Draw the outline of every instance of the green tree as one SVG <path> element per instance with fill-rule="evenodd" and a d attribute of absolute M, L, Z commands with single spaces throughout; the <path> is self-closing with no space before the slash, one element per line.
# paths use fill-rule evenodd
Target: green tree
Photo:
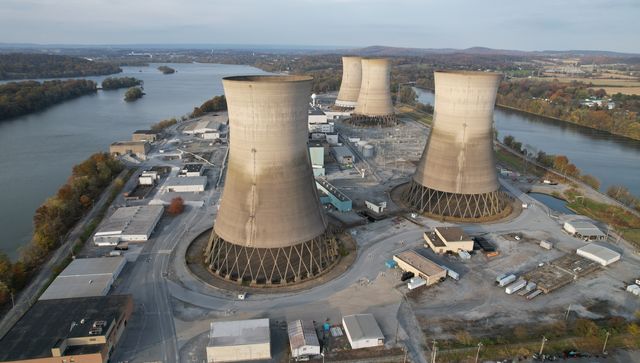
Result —
<path fill-rule="evenodd" d="M 143 97 L 144 93 L 140 87 L 130 87 L 126 92 L 124 98 L 125 101 L 129 102 L 134 101 L 142 97 Z"/>

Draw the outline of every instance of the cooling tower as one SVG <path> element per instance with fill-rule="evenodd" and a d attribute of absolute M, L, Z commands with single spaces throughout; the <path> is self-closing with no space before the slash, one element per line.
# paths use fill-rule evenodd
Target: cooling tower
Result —
<path fill-rule="evenodd" d="M 474 72 L 441 71 L 435 73 L 435 106 L 433 126 L 423 153 L 409 187 L 404 196 L 405 200 L 419 211 L 434 215 L 476 219 L 499 215 L 509 207 L 509 200 L 505 193 L 499 191 L 493 148 L 493 113 L 497 90 L 503 75 L 496 73 Z"/>
<path fill-rule="evenodd" d="M 347 109 L 352 109 L 356 106 L 360 89 L 362 76 L 361 57 L 346 56 L 342 57 L 343 69 L 342 79 L 340 89 L 335 104 L 336 106 Z"/>
<path fill-rule="evenodd" d="M 390 61 L 387 59 L 362 59 L 362 78 L 357 103 L 352 115 L 352 122 L 363 125 L 395 125 L 396 123 L 390 90 Z"/>
<path fill-rule="evenodd" d="M 212 272 L 227 279 L 256 284 L 286 283 L 305 279 L 317 275 L 329 267 L 336 257 L 335 240 L 326 235 L 327 225 L 320 205 L 307 147 L 308 130 L 307 125 L 309 95 L 312 77 L 302 76 L 240 76 L 223 78 L 223 84 L 228 107 L 230 131 L 228 164 L 221 201 L 213 232 L 205 252 L 205 261 Z"/>

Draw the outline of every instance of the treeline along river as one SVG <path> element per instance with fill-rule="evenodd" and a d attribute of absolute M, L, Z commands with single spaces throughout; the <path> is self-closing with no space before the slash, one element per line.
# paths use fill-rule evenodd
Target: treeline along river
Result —
<path fill-rule="evenodd" d="M 500 141 L 507 135 L 512 135 L 528 149 L 535 153 L 542 151 L 548 154 L 557 154 L 564 155 L 581 170 L 583 174 L 591 174 L 601 181 L 601 190 L 605 191 L 610 185 L 625 185 L 635 196 L 640 196 L 640 142 L 600 131 L 560 121 L 508 109 L 496 107 L 494 114 L 495 127 Z M 419 102 L 434 105 L 434 92 L 427 90 L 415 88 Z"/>
<path fill-rule="evenodd" d="M 179 117 L 190 112 L 206 100 L 223 93 L 221 79 L 228 75 L 260 74 L 265 72 L 249 66 L 210 64 L 168 64 L 178 72 L 166 76 L 157 70 L 158 64 L 152 64 L 147 67 L 122 67 L 124 71 L 115 77 L 131 76 L 144 81 L 145 97 L 133 103 L 123 101 L 125 89 L 102 91 L 58 104 L 39 112 L 11 119 L 0 121 L 0 224 L 0 249 L 14 259 L 18 254 L 19 247 L 29 241 L 32 231 L 32 218 L 35 210 L 45 199 L 54 194 L 70 175 L 72 166 L 84 160 L 94 152 L 108 150 L 108 145 L 113 141 L 130 139 L 131 133 L 137 129 L 148 128 L 151 124 L 166 118 Z M 95 77 L 84 77 L 99 83 L 108 76 Z"/>

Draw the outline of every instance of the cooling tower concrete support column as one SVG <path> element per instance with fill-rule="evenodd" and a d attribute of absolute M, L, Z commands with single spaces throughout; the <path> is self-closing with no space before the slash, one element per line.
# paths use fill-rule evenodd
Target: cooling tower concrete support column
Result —
<path fill-rule="evenodd" d="M 388 59 L 362 59 L 362 79 L 357 104 L 352 115 L 352 122 L 364 125 L 395 125 L 396 123 L 390 90 L 390 74 L 391 64 Z"/>
<path fill-rule="evenodd" d="M 362 77 L 362 66 L 361 62 L 362 58 L 360 57 L 344 56 L 346 57 L 342 57 L 343 71 L 341 84 L 338 96 L 335 102 L 335 105 L 346 109 L 352 109 L 356 106 L 360 89 Z"/>
<path fill-rule="evenodd" d="M 327 223 L 324 218 L 316 188 L 307 147 L 308 131 L 307 127 L 308 103 L 312 78 L 303 76 L 242 76 L 224 78 L 223 83 L 228 106 L 230 131 L 228 166 L 219 210 L 210 242 L 205 251 L 205 259 L 211 271 L 223 277 L 240 282 L 247 281 L 254 283 L 283 283 L 300 280 L 317 275 L 327 268 L 336 257 L 335 241 L 326 236 Z"/>
<path fill-rule="evenodd" d="M 500 214 L 509 206 L 508 197 L 499 190 L 493 150 L 493 113 L 497 90 L 503 75 L 497 73 L 441 71 L 434 74 L 435 82 L 435 98 L 434 121 L 428 141 L 405 198 L 414 207 L 420 211 L 436 215 L 463 218 L 483 218 Z"/>

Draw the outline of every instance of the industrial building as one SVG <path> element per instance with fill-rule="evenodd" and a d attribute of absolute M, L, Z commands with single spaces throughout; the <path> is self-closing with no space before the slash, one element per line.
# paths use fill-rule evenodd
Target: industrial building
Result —
<path fill-rule="evenodd" d="M 354 57 L 344 56 L 342 58 L 343 70 L 341 83 L 338 95 L 335 104 L 336 108 L 346 110 L 352 109 L 356 106 L 362 82 L 362 57 Z"/>
<path fill-rule="evenodd" d="M 436 99 L 433 126 L 423 153 L 408 188 L 404 192 L 403 199 L 411 206 L 420 212 L 430 215 L 468 219 L 494 218 L 506 214 L 510 206 L 510 200 L 507 194 L 499 190 L 493 147 L 493 113 L 497 90 L 503 75 L 496 73 L 460 71 L 441 71 L 434 73 Z"/>
<path fill-rule="evenodd" d="M 155 185 L 155 184 L 159 178 L 159 175 L 157 171 L 149 170 L 145 171 L 143 171 L 139 177 L 138 180 L 139 185 Z"/>
<path fill-rule="evenodd" d="M 126 259 L 120 255 L 115 257 L 87 258 L 77 259 L 73 260 L 54 280 L 40 297 L 39 300 L 46 300 L 107 295 L 111 287 L 126 263 Z"/>
<path fill-rule="evenodd" d="M 190 123 L 182 130 L 183 133 L 189 135 L 200 135 L 204 138 L 210 138 L 203 135 L 213 133 L 222 133 L 225 125 L 227 121 L 228 117 L 226 112 L 221 112 L 216 114 L 210 115 L 202 116 L 198 121 Z"/>
<path fill-rule="evenodd" d="M 93 237 L 94 243 L 99 246 L 115 246 L 122 241 L 141 242 L 149 239 L 164 211 L 164 207 L 159 205 L 146 205 L 142 206 L 123 207 L 119 208 L 110 216 L 99 225 Z"/>
<path fill-rule="evenodd" d="M 392 102 L 390 88 L 390 82 L 391 64 L 389 59 L 379 58 L 365 59 L 361 59 L 362 77 L 356 105 L 351 116 L 351 122 L 361 126 L 392 126 L 397 123 Z"/>
<path fill-rule="evenodd" d="M 563 229 L 568 233 L 573 236 L 587 241 L 600 240 L 606 240 L 607 236 L 596 226 L 592 223 L 588 221 L 584 220 L 574 220 L 572 221 L 568 221 L 563 224 Z"/>
<path fill-rule="evenodd" d="M 206 189 L 207 181 L 207 177 L 205 176 L 182 177 L 178 176 L 171 176 L 173 177 L 168 177 L 164 184 L 162 185 L 161 190 L 165 192 L 172 192 L 197 193 L 202 192 Z"/>
<path fill-rule="evenodd" d="M 324 159 L 325 149 L 321 142 L 314 141 L 310 141 L 308 146 L 312 168 L 313 170 L 314 177 L 323 176 L 325 175 Z"/>
<path fill-rule="evenodd" d="M 37 301 L 7 333 L 0 341 L 0 362 L 49 363 L 73 362 L 100 363 L 108 361 L 124 331 L 133 310 L 133 300 L 131 295 L 109 295 L 111 296 L 90 297 Z"/>
<path fill-rule="evenodd" d="M 157 140 L 158 132 L 153 130 L 136 130 L 132 135 L 132 141 L 140 141 L 153 142 Z"/>
<path fill-rule="evenodd" d="M 576 250 L 576 253 L 580 256 L 584 257 L 597 263 L 603 266 L 606 266 L 617 261 L 621 259 L 621 254 L 617 252 L 603 246 L 595 244 L 589 244 Z"/>
<path fill-rule="evenodd" d="M 257 319 L 230 321 L 224 321 L 212 322 L 210 326 L 209 342 L 206 347 L 207 362 L 211 363 L 224 362 L 235 362 L 253 360 L 271 359 L 269 319 Z"/>
<path fill-rule="evenodd" d="M 334 145 L 339 145 L 339 137 L 338 133 L 327 133 L 325 138 L 328 144 L 331 145 L 336 146 Z"/>
<path fill-rule="evenodd" d="M 142 160 L 145 160 L 150 148 L 149 144 L 145 141 L 119 141 L 111 144 L 109 150 L 110 154 L 116 156 L 128 155 L 132 155 Z"/>
<path fill-rule="evenodd" d="M 336 160 L 336 162 L 342 165 L 351 165 L 355 162 L 355 157 L 349 148 L 345 146 L 335 146 L 331 148 L 331 150 L 333 155 Z"/>
<path fill-rule="evenodd" d="M 338 211 L 343 212 L 347 212 L 352 210 L 352 200 L 325 179 L 321 178 L 316 178 L 316 186 L 320 193 L 320 199 L 323 204 L 330 204 L 334 206 Z"/>
<path fill-rule="evenodd" d="M 423 236 L 425 241 L 425 247 L 431 248 L 436 253 L 440 254 L 450 252 L 458 253 L 460 251 L 473 251 L 474 240 L 469 236 L 459 227 L 435 227 L 431 232 L 424 232 Z"/>
<path fill-rule="evenodd" d="M 384 346 L 384 336 L 375 318 L 372 314 L 355 314 L 342 317 L 342 324 L 352 349 L 356 349 L 381 346 Z"/>
<path fill-rule="evenodd" d="M 202 176 L 203 174 L 204 169 L 204 165 L 200 163 L 189 163 L 184 165 L 180 171 L 178 176 L 185 177 L 193 177 Z"/>
<path fill-rule="evenodd" d="M 338 256 L 336 238 L 327 233 L 327 226 L 314 181 L 307 143 L 308 98 L 311 92 L 311 76 L 264 76 L 229 77 L 222 79 L 229 111 L 230 135 L 228 166 L 219 209 L 209 243 L 204 252 L 204 260 L 210 271 L 218 276 L 239 283 L 247 282 L 253 285 L 289 284 L 315 277 L 331 267 Z"/>
<path fill-rule="evenodd" d="M 413 250 L 408 250 L 393 256 L 393 260 L 398 264 L 398 267 L 404 271 L 411 272 L 416 276 L 422 278 L 427 282 L 427 286 L 437 283 L 442 279 L 446 278 L 447 272 L 444 268 Z"/>
<path fill-rule="evenodd" d="M 292 358 L 297 359 L 303 359 L 319 355 L 321 351 L 320 349 L 320 345 L 316 331 L 313 323 L 309 321 L 295 320 L 287 323 L 287 328 Z"/>

